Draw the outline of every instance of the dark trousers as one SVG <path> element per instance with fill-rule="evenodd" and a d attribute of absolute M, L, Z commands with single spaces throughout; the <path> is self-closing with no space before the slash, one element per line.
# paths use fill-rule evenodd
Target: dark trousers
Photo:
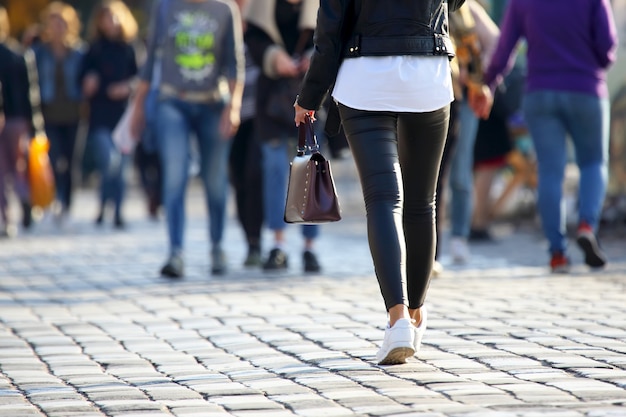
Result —
<path fill-rule="evenodd" d="M 413 309 L 423 306 L 429 284 L 436 243 L 435 195 L 441 160 L 449 124 L 449 106 L 432 112 L 418 113 L 409 113 L 361 111 L 340 105 L 340 112 L 343 125 L 358 171 L 364 196 L 367 219 L 368 240 L 378 281 L 387 310 L 396 305 L 403 304 Z"/>
<path fill-rule="evenodd" d="M 255 249 L 260 249 L 260 241 L 263 218 L 263 189 L 261 159 L 261 148 L 254 134 L 254 120 L 250 119 L 242 122 L 233 140 L 229 161 L 230 181 L 235 190 L 237 213 L 238 219 L 242 227 L 249 246 Z"/>
<path fill-rule="evenodd" d="M 143 142 L 139 142 L 135 152 L 135 162 L 140 175 L 141 184 L 148 200 L 149 211 L 151 216 L 156 216 L 158 209 L 161 205 L 162 195 L 162 175 L 160 162 L 158 152 L 147 149 Z"/>
<path fill-rule="evenodd" d="M 46 124 L 46 133 L 50 143 L 49 156 L 54 172 L 57 200 L 61 203 L 62 211 L 68 211 L 70 207 L 72 198 L 73 178 L 73 164 L 78 124 L 60 125 L 50 124 Z"/>
<path fill-rule="evenodd" d="M 26 119 L 19 117 L 10 117 L 6 119 L 4 128 L 0 127 L 0 224 L 5 226 L 9 223 L 8 204 L 8 191 L 7 186 L 11 184 L 23 207 L 28 206 L 29 198 L 29 194 L 28 179 L 25 160 L 27 156 L 27 149 L 30 138 L 28 124 Z"/>

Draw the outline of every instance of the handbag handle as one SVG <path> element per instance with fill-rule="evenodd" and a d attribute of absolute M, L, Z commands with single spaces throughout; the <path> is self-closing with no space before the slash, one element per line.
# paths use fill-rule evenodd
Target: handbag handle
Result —
<path fill-rule="evenodd" d="M 298 140 L 297 155 L 302 156 L 307 153 L 319 153 L 319 145 L 317 139 L 315 135 L 313 126 L 313 122 L 309 114 L 305 114 L 305 121 L 298 126 Z"/>

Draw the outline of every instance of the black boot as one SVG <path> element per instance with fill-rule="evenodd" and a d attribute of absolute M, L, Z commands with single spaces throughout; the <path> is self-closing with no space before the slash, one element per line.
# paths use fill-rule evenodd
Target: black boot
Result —
<path fill-rule="evenodd" d="M 31 227 L 32 223 L 32 206 L 27 202 L 23 202 L 21 203 L 22 211 L 22 225 L 24 229 L 28 229 Z"/>

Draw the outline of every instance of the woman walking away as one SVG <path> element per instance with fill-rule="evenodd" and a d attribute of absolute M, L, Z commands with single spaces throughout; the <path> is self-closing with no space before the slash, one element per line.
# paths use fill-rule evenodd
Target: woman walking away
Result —
<path fill-rule="evenodd" d="M 447 10 L 457 10 L 465 0 L 424 0 L 417 3 L 411 0 L 399 0 L 392 3 L 373 0 L 321 0 L 315 36 L 315 49 L 300 94 L 295 103 L 295 123 L 302 123 L 307 113 L 312 114 L 319 108 L 329 87 L 334 84 L 332 95 L 339 108 L 342 123 L 358 170 L 365 201 L 369 244 L 377 277 L 389 319 L 382 344 L 376 356 L 378 364 L 402 364 L 419 349 L 426 326 L 425 301 L 435 252 L 435 189 L 449 122 L 449 110 L 453 95 L 449 59 L 453 57 L 453 49 L 447 33 L 448 21 Z"/>
<path fill-rule="evenodd" d="M 95 224 L 102 224 L 108 203 L 112 202 L 114 207 L 114 226 L 122 229 L 125 225 L 121 211 L 125 187 L 125 172 L 130 156 L 122 153 L 113 142 L 112 133 L 124 113 L 132 88 L 132 84 L 137 73 L 137 65 L 133 43 L 137 33 L 137 23 L 125 4 L 118 0 L 105 0 L 96 9 L 91 20 L 90 27 L 91 44 L 83 62 L 79 76 L 82 84 L 83 93 L 89 100 L 90 109 L 89 128 L 89 138 L 93 141 L 101 177 L 100 194 L 100 208 Z"/>
<path fill-rule="evenodd" d="M 263 263 L 263 270 L 270 273 L 287 270 L 289 266 L 289 248 L 293 246 L 288 244 L 284 214 L 290 160 L 295 152 L 297 141 L 297 131 L 291 122 L 289 112 L 286 117 L 277 117 L 271 99 L 273 92 L 280 91 L 282 84 L 299 80 L 308 68 L 310 51 L 313 45 L 313 33 L 319 0 L 252 0 L 249 5 L 246 16 L 247 26 L 245 38 L 252 58 L 261 70 L 258 78 L 255 122 L 254 129 L 261 146 L 261 155 L 263 190 L 262 198 L 265 224 L 273 236 L 272 248 Z M 302 266 L 305 273 L 320 273 L 321 267 L 314 249 L 320 230 L 319 225 L 301 225 L 300 230 L 303 242 L 302 255 Z"/>
<path fill-rule="evenodd" d="M 606 78 L 607 69 L 615 60 L 617 36 L 609 0 L 510 0 L 502 25 L 501 37 L 484 79 L 493 89 L 504 73 L 510 71 L 513 63 L 511 57 L 520 38 L 525 38 L 528 45 L 526 91 L 523 106 L 524 115 L 533 141 L 538 163 L 538 207 L 544 233 L 549 243 L 550 269 L 556 273 L 568 271 L 570 263 L 567 253 L 565 210 L 562 188 L 567 157 L 566 136 L 570 136 L 573 143 L 580 175 L 579 190 L 579 221 L 577 241 L 584 254 L 585 263 L 591 267 L 604 267 L 606 258 L 597 241 L 596 232 L 606 192 L 609 132 L 609 105 Z"/>

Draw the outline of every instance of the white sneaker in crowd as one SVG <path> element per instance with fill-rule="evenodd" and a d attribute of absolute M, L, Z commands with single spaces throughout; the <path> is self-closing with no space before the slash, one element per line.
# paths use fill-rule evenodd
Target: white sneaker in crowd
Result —
<path fill-rule="evenodd" d="M 422 306 L 421 311 L 421 322 L 419 326 L 413 326 L 414 334 L 414 338 L 413 347 L 414 345 L 415 354 L 420 350 L 423 337 L 427 327 L 427 310 L 425 306 Z"/>
<path fill-rule="evenodd" d="M 450 251 L 452 259 L 455 264 L 463 264 L 468 262 L 470 257 L 470 253 L 468 244 L 467 239 L 460 237 L 452 237 L 450 243 Z"/>
<path fill-rule="evenodd" d="M 384 365 L 402 364 L 406 362 L 406 358 L 413 356 L 415 352 L 414 345 L 414 327 L 410 319 L 398 319 L 393 327 L 386 326 L 383 342 L 376 356 L 377 364 Z"/>
<path fill-rule="evenodd" d="M 432 267 L 431 272 L 431 276 L 434 277 L 438 277 L 443 273 L 444 269 L 443 265 L 439 262 L 440 261 L 435 260 Z"/>

